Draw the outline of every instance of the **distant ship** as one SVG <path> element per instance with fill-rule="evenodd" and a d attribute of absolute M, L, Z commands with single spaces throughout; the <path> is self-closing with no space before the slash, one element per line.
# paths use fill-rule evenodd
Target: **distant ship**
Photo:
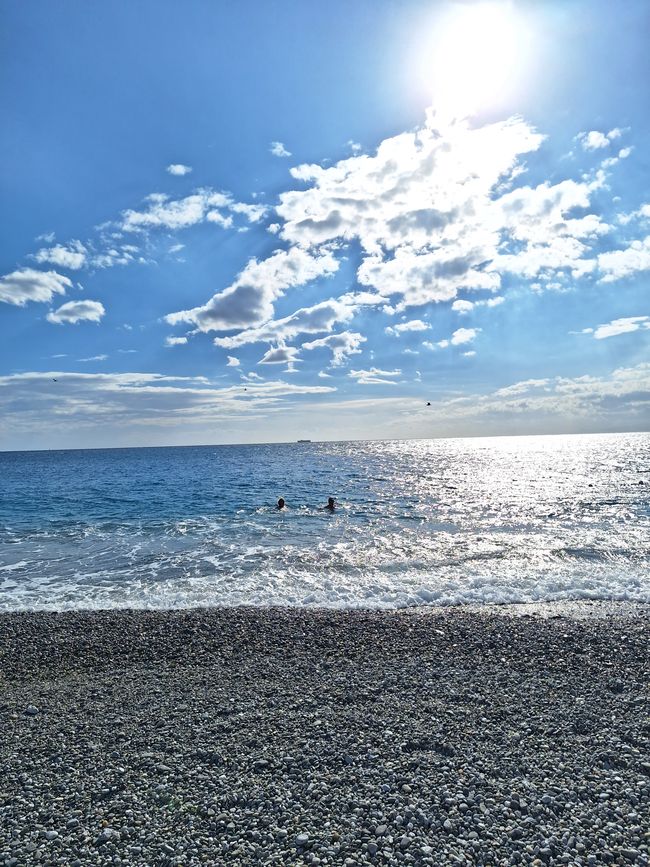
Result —
<path fill-rule="evenodd" d="M 299 439 L 298 438 L 297 443 L 310 443 L 313 442 L 309 439 Z"/>

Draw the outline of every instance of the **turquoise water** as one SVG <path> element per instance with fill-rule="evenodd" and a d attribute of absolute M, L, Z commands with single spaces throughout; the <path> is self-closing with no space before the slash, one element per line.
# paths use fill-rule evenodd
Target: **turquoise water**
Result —
<path fill-rule="evenodd" d="M 266 604 L 388 607 L 466 602 L 516 602 L 584 598 L 650 601 L 650 434 L 617 435 L 502 438 L 0 453 L 0 610 L 114 607 L 180 607 L 200 605 Z M 331 494 L 338 502 L 333 515 L 322 508 Z M 274 506 L 280 495 L 288 504 L 281 513 Z"/>

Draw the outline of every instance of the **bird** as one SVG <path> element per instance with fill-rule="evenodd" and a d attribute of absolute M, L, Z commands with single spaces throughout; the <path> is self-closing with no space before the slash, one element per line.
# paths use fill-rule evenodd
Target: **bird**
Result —
<path fill-rule="evenodd" d="M 431 406 L 431 402 L 427 402 L 426 406 L 427 404 L 427 406 Z"/>

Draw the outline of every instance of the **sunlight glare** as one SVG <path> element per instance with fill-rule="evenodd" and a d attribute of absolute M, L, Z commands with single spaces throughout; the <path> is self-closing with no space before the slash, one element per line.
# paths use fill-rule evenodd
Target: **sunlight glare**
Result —
<path fill-rule="evenodd" d="M 501 101 L 519 73 L 524 54 L 525 32 L 511 2 L 483 2 L 452 7 L 437 27 L 429 55 L 429 76 L 431 76 L 431 60 L 433 60 L 433 105 L 436 111 L 449 117 L 462 118 Z"/>

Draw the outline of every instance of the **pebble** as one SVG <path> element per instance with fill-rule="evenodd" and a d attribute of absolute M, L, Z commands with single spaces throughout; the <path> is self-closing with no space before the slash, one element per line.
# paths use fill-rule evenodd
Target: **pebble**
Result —
<path fill-rule="evenodd" d="M 486 608 L 395 612 L 251 609 L 0 615 L 0 669 L 4 676 L 0 710 L 0 780 L 12 799 L 0 801 L 0 867 L 28 864 L 78 865 L 217 864 L 401 865 L 486 864 L 552 865 L 649 864 L 644 820 L 650 811 L 644 688 L 650 680 L 646 614 L 589 619 L 511 616 Z"/>

